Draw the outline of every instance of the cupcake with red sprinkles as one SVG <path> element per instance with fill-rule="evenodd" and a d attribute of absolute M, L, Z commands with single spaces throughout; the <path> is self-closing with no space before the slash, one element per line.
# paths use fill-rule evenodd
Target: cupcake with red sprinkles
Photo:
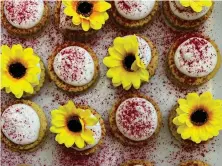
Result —
<path fill-rule="evenodd" d="M 180 163 L 180 165 L 178 166 L 210 166 L 206 163 L 198 160 L 190 160 L 192 161 L 188 161 Z"/>
<path fill-rule="evenodd" d="M 74 42 L 68 43 L 68 42 L 61 45 L 58 45 L 53 54 L 49 57 L 48 64 L 49 75 L 52 81 L 54 81 L 57 86 L 65 91 L 70 92 L 80 92 L 85 90 L 89 88 L 96 80 L 98 76 L 99 72 L 99 68 L 98 59 L 96 55 L 90 47 L 86 45 L 81 43 Z"/>
<path fill-rule="evenodd" d="M 162 121 L 162 116 L 160 110 L 158 106 L 154 100 L 148 97 L 141 95 L 130 95 L 128 97 L 118 101 L 113 107 L 109 115 L 109 121 L 113 135 L 122 143 L 125 145 L 136 146 L 142 146 L 147 144 L 148 142 L 156 137 L 160 130 Z"/>
<path fill-rule="evenodd" d="M 107 10 L 111 8 L 111 4 L 103 0 L 96 1 L 92 1 L 88 0 L 89 1 L 73 0 L 61 0 L 63 1 L 58 1 L 56 2 L 55 13 L 55 21 L 58 28 L 64 35 L 67 39 L 73 40 L 74 39 L 78 39 L 83 40 L 88 38 L 93 35 L 101 29 L 105 23 L 109 18 L 109 16 L 107 12 Z"/>
<path fill-rule="evenodd" d="M 120 1 L 113 1 L 112 4 L 112 9 L 110 13 L 112 14 L 113 18 L 117 24 L 119 24 L 121 27 L 129 29 L 136 29 L 141 28 L 145 26 L 151 22 L 157 11 L 159 6 L 157 1 L 156 0 L 152 0 L 146 1 L 140 0 L 134 1 L 122 0 Z"/>
<path fill-rule="evenodd" d="M 198 34 L 188 34 L 181 37 L 172 44 L 168 53 L 168 58 L 167 62 L 168 70 L 168 75 L 172 80 L 175 84 L 185 87 L 192 87 L 199 86 L 207 82 L 214 77 L 220 68 L 221 64 L 221 55 L 218 47 L 215 42 L 208 37 Z"/>
<path fill-rule="evenodd" d="M 56 134 L 55 140 L 60 144 L 64 144 L 66 148 L 73 149 L 77 154 L 82 155 L 87 155 L 95 153 L 102 145 L 106 132 L 103 120 L 98 112 L 92 108 L 88 106 L 84 105 L 75 105 L 73 101 L 69 100 L 65 105 L 61 106 L 57 109 L 51 111 L 52 118 L 51 123 L 50 131 Z"/>
<path fill-rule="evenodd" d="M 2 2 L 1 15 L 2 24 L 9 34 L 25 38 L 30 37 L 37 34 L 41 32 L 46 25 L 48 21 L 49 17 L 49 11 L 48 2 L 46 2 L 42 0 L 8 0 Z"/>
<path fill-rule="evenodd" d="M 129 160 L 121 164 L 121 166 L 152 166 L 154 165 L 150 162 L 146 160 L 141 160 L 137 159 L 139 160 Z"/>
<path fill-rule="evenodd" d="M 211 0 L 200 1 L 192 0 L 180 0 L 178 1 L 164 1 L 163 4 L 163 13 L 165 17 L 167 24 L 174 28 L 178 30 L 189 30 L 197 28 L 205 22 L 210 16 L 213 10 L 214 2 Z"/>
<path fill-rule="evenodd" d="M 1 120 L 1 135 L 2 140 L 6 145 L 9 148 L 13 151 L 18 151 L 23 152 L 36 150 L 40 145 L 44 139 L 46 134 L 47 128 L 47 120 L 43 111 L 37 104 L 28 100 L 17 100 L 19 101 L 15 101 L 8 106 L 2 109 Z"/>
<path fill-rule="evenodd" d="M 113 42 L 113 46 L 109 47 L 108 51 L 108 55 L 103 60 L 104 65 L 108 66 L 108 70 L 106 74 L 107 77 L 112 79 L 112 83 L 114 87 L 122 86 L 124 90 L 128 90 L 131 88 L 139 89 L 144 82 L 149 82 L 152 76 L 154 76 L 156 70 L 158 65 L 158 53 L 156 48 L 154 44 L 147 37 L 140 35 L 130 35 L 122 37 L 116 37 Z"/>

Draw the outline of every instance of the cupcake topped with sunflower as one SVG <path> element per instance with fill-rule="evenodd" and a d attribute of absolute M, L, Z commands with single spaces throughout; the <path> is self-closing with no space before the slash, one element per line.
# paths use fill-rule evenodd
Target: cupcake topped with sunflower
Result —
<path fill-rule="evenodd" d="M 1 46 L 1 89 L 5 89 L 6 93 L 11 93 L 17 98 L 19 98 L 32 95 L 39 91 L 43 84 L 45 75 L 45 71 L 43 63 L 40 59 L 34 52 L 32 48 L 24 48 L 19 44 L 15 45 L 13 45 L 11 49 L 6 45 Z"/>
<path fill-rule="evenodd" d="M 55 110 L 52 110 L 51 113 L 52 118 L 50 131 L 56 134 L 55 140 L 60 144 L 64 144 L 67 148 L 72 148 L 76 150 L 79 154 L 82 154 L 87 155 L 93 153 L 101 146 L 103 138 L 104 138 L 105 134 L 105 128 L 104 123 L 100 115 L 93 109 L 88 106 L 75 106 L 75 105 L 72 101 L 68 101 L 68 103 L 62 106 Z"/>
<path fill-rule="evenodd" d="M 129 90 L 133 86 L 136 90 L 140 88 L 142 82 L 148 82 L 149 80 L 154 74 L 157 67 L 158 60 L 158 56 L 156 48 L 150 40 L 143 36 L 137 35 L 128 35 L 130 36 L 119 37 L 115 38 L 112 46 L 108 50 L 108 56 L 104 58 L 103 63 L 109 68 L 107 73 L 107 77 L 112 79 L 112 82 L 115 87 L 123 85 L 122 86 L 125 90 Z"/>
<path fill-rule="evenodd" d="M 68 36 L 70 35 L 78 37 L 78 36 L 85 37 L 83 36 L 88 36 L 92 33 L 102 28 L 102 27 L 108 19 L 109 17 L 108 13 L 106 11 L 111 8 L 111 5 L 103 0 L 95 1 L 91 1 L 69 0 L 62 0 L 62 3 L 61 1 L 57 1 L 56 9 L 55 12 L 55 16 L 57 24 L 60 27 L 58 28 Z"/>
<path fill-rule="evenodd" d="M 170 113 L 169 122 L 169 126 L 172 133 L 175 137 L 183 143 L 188 144 L 194 143 L 197 144 L 201 143 L 205 143 L 209 140 L 219 135 L 219 131 L 222 130 L 222 100 L 217 99 L 213 99 L 211 92 L 205 92 L 200 95 L 196 93 L 189 93 L 184 100 L 179 98 L 178 103 Z"/>

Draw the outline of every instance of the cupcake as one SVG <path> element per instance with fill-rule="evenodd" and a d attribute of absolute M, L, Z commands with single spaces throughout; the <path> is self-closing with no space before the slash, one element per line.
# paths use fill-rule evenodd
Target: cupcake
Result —
<path fill-rule="evenodd" d="M 130 160 L 126 162 L 121 164 L 121 166 L 152 166 L 154 165 L 150 162 L 145 160 Z"/>
<path fill-rule="evenodd" d="M 162 119 L 161 113 L 158 106 L 155 101 L 148 97 L 140 95 L 132 95 L 122 100 L 119 100 L 113 107 L 109 115 L 109 121 L 111 129 L 111 130 L 114 135 L 119 141 L 125 145 L 136 146 L 141 146 L 145 145 L 156 136 L 159 132 L 161 127 Z"/>
<path fill-rule="evenodd" d="M 33 95 L 37 93 L 43 85 L 45 77 L 45 70 L 44 65 L 42 61 L 34 52 L 32 48 L 24 48 L 19 44 L 17 45 L 13 45 L 11 49 L 6 45 L 2 45 L 1 48 L 1 55 L 0 53 L 2 65 L 1 66 L 1 89 L 5 89 L 6 93 L 11 93 L 17 98 L 25 97 Z"/>
<path fill-rule="evenodd" d="M 124 28 L 131 29 L 136 29 L 144 27 L 146 25 L 152 21 L 158 9 L 158 3 L 156 0 L 152 0 L 146 1 L 141 0 L 133 1 L 124 0 L 120 1 L 113 1 L 112 4 L 112 8 L 111 13 L 113 17 L 115 22 Z"/>
<path fill-rule="evenodd" d="M 193 160 L 185 162 L 180 163 L 180 165 L 178 166 L 209 166 L 209 165 L 201 161 L 197 160 L 195 160 L 191 161 Z"/>
<path fill-rule="evenodd" d="M 8 33 L 14 36 L 25 37 L 29 37 L 41 32 L 47 23 L 49 18 L 49 11 L 48 2 L 41 0 L 7 0 L 2 2 L 1 15 L 2 23 L 3 27 L 7 30 Z"/>
<path fill-rule="evenodd" d="M 63 33 L 65 37 L 71 40 L 80 39 L 86 39 L 94 34 L 99 30 L 100 30 L 107 20 L 108 20 L 109 16 L 106 11 L 111 8 L 111 5 L 107 2 L 103 0 L 98 1 L 94 1 L 66 0 L 61 0 L 63 1 L 58 1 L 56 2 L 55 13 L 55 20 L 56 24 L 61 32 Z"/>
<path fill-rule="evenodd" d="M 168 55 L 168 70 L 167 68 L 169 78 L 170 78 L 177 84 L 185 87 L 198 86 L 203 84 L 213 78 L 218 71 L 221 65 L 221 56 L 217 45 L 209 38 L 203 36 L 199 34 L 188 34 L 183 36 L 174 42 L 170 48 Z"/>
<path fill-rule="evenodd" d="M 76 151 L 77 154 L 84 155 L 88 155 L 93 153 L 97 151 L 101 146 L 106 132 L 103 120 L 99 114 L 93 109 L 88 106 L 78 105 L 77 107 L 72 101 L 68 101 L 68 103 L 62 106 L 55 110 L 52 110 L 51 113 L 52 118 L 50 131 L 56 134 L 55 140 L 60 144 L 64 144 L 67 148 L 71 148 Z"/>
<path fill-rule="evenodd" d="M 165 17 L 167 23 L 171 26 L 179 30 L 188 30 L 196 28 L 203 24 L 209 17 L 211 15 L 213 8 L 213 4 L 212 0 L 201 1 L 197 1 L 191 0 L 190 1 L 186 0 L 181 0 L 179 1 L 164 1 L 163 4 L 163 13 Z"/>
<path fill-rule="evenodd" d="M 58 45 L 53 54 L 49 57 L 48 64 L 49 75 L 52 80 L 54 81 L 57 86 L 65 91 L 72 92 L 78 92 L 83 91 L 90 87 L 96 80 L 98 76 L 99 72 L 99 66 L 97 57 L 93 50 L 86 45 L 82 43 L 72 42 L 74 43 L 68 43 L 68 42 L 61 45 Z"/>
<path fill-rule="evenodd" d="M 217 100 L 213 99 L 211 92 L 205 92 L 200 95 L 196 93 L 189 93 L 185 99 L 179 99 L 177 105 L 171 110 L 168 121 L 170 130 L 173 136 L 184 145 L 188 145 L 193 146 L 206 143 L 211 139 L 219 135 L 219 131 L 222 130 L 222 100 Z"/>
<path fill-rule="evenodd" d="M 17 101 L 13 101 L 15 102 L 11 105 L 7 107 L 2 109 L 1 120 L 1 130 L 2 140 L 6 145 L 8 147 L 12 150 L 15 151 L 25 152 L 26 151 L 32 151 L 38 148 L 40 144 L 44 139 L 46 134 L 47 126 L 47 120 L 43 111 L 38 105 L 28 100 L 19 100 Z"/>
<path fill-rule="evenodd" d="M 150 78 L 154 75 L 158 64 L 158 54 L 156 48 L 152 42 L 144 36 L 138 35 L 127 35 L 129 36 L 119 37 L 115 38 L 113 44 L 108 50 L 108 56 L 104 58 L 103 63 L 109 68 L 107 74 L 106 74 L 108 78 L 112 78 L 112 82 L 115 87 L 122 85 L 125 90 L 129 90 L 132 86 L 136 89 L 140 88 L 142 82 L 148 82 Z"/>

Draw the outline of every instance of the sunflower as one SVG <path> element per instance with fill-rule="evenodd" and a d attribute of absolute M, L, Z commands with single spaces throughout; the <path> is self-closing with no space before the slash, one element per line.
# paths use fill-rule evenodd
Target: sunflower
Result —
<path fill-rule="evenodd" d="M 113 44 L 113 46 L 108 49 L 109 55 L 109 56 L 104 58 L 103 62 L 109 69 L 107 73 L 107 77 L 112 78 L 112 82 L 115 87 L 122 85 L 125 90 L 129 90 L 133 84 L 134 89 L 139 89 L 141 84 L 141 81 L 146 81 L 146 83 L 149 79 L 149 73 L 144 64 L 141 60 L 139 56 L 139 46 L 138 41 L 136 35 L 129 35 L 131 36 L 119 37 L 115 38 Z"/>
<path fill-rule="evenodd" d="M 222 130 L 222 101 L 220 100 L 214 100 L 211 93 L 209 92 L 205 92 L 199 96 L 197 93 L 189 93 L 186 97 L 186 99 L 178 99 L 179 107 L 176 109 L 177 115 L 173 120 L 173 122 L 177 127 L 177 131 L 179 135 L 180 133 L 183 140 L 189 139 L 196 143 L 200 143 L 202 141 L 206 141 L 218 135 L 220 130 Z"/>
<path fill-rule="evenodd" d="M 81 24 L 83 30 L 86 31 L 87 31 L 91 28 L 97 30 L 101 29 L 103 24 L 105 24 L 105 21 L 108 20 L 109 16 L 106 11 L 111 8 L 111 5 L 103 0 L 95 1 L 90 1 L 68 0 L 64 0 L 62 1 L 65 6 L 64 12 L 67 16 L 71 16 L 72 18 L 72 23 L 75 25 L 79 25 Z"/>
<path fill-rule="evenodd" d="M 52 120 L 51 121 L 52 127 L 51 125 L 50 131 L 57 134 L 55 138 L 56 141 L 60 144 L 64 144 L 67 148 L 71 147 L 75 144 L 78 148 L 84 148 L 85 144 L 85 142 L 88 144 L 93 144 L 95 140 L 94 139 L 92 130 L 86 129 L 86 126 L 93 126 L 97 124 L 98 123 L 98 119 L 93 115 L 89 109 L 86 109 L 76 108 L 75 104 L 71 101 L 67 101 L 69 102 L 63 106 L 61 106 L 57 109 L 51 111 Z"/>
<path fill-rule="evenodd" d="M 201 12 L 205 6 L 208 7 L 212 6 L 212 0 L 180 0 L 180 4 L 185 7 L 190 7 L 196 12 Z"/>
<path fill-rule="evenodd" d="M 13 45 L 11 49 L 6 45 L 1 46 L 1 89 L 5 88 L 6 92 L 8 93 L 12 92 L 16 97 L 17 98 L 21 98 L 24 92 L 31 94 L 34 92 L 33 86 L 39 85 L 39 81 L 38 77 L 41 71 L 41 70 L 38 64 L 39 64 L 40 58 L 34 54 L 34 52 L 32 48 L 28 48 L 24 49 L 23 48 L 20 44 L 17 45 Z"/>

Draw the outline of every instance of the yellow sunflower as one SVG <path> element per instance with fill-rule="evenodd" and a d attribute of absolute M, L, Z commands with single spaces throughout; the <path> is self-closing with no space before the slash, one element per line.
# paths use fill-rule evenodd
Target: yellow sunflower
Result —
<path fill-rule="evenodd" d="M 181 136 L 183 140 L 189 139 L 196 143 L 200 143 L 202 141 L 206 141 L 214 137 L 215 136 L 219 135 L 219 131 L 222 130 L 222 100 L 214 100 L 211 93 L 209 92 L 205 92 L 199 96 L 197 93 L 189 93 L 186 97 L 186 99 L 178 99 L 179 107 L 176 109 L 177 115 L 173 120 L 173 122 L 177 127 L 177 132 L 182 135 Z"/>
<path fill-rule="evenodd" d="M 91 28 L 97 30 L 101 29 L 103 24 L 105 24 L 105 21 L 108 20 L 109 16 L 106 11 L 111 8 L 111 5 L 103 0 L 96 1 L 92 1 L 68 0 L 64 0 L 62 1 L 66 8 L 65 7 L 64 12 L 67 16 L 71 16 L 72 18 L 72 23 L 75 25 L 79 25 L 81 24 L 83 30 L 86 31 L 87 31 Z"/>
<path fill-rule="evenodd" d="M 39 85 L 39 81 L 38 76 L 41 71 L 40 67 L 38 66 L 40 59 L 39 57 L 35 55 L 33 50 L 32 48 L 28 48 L 24 49 L 23 48 L 20 44 L 16 45 L 13 45 L 11 49 L 6 45 L 1 46 L 1 89 L 5 88 L 6 92 L 8 93 L 12 92 L 17 98 L 21 98 L 24 92 L 31 94 L 34 92 L 33 86 Z"/>
<path fill-rule="evenodd" d="M 136 35 L 129 35 L 131 36 L 119 37 L 115 38 L 114 43 L 113 41 L 113 46 L 108 49 L 109 55 L 110 56 L 105 57 L 103 61 L 103 62 L 109 69 L 107 73 L 107 78 L 112 78 L 112 82 L 115 87 L 122 85 L 125 90 L 129 90 L 133 84 L 134 89 L 139 89 L 141 85 L 141 81 L 146 81 L 146 83 L 149 79 L 149 73 L 144 64 L 141 60 L 139 56 L 139 46 L 138 41 Z"/>
<path fill-rule="evenodd" d="M 185 7 L 190 7 L 196 12 L 201 12 L 203 9 L 203 7 L 208 7 L 212 6 L 212 0 L 180 0 L 180 4 Z"/>
<path fill-rule="evenodd" d="M 93 133 L 91 130 L 84 128 L 87 126 L 93 126 L 97 124 L 98 123 L 98 119 L 93 115 L 89 109 L 84 110 L 80 108 L 76 108 L 75 104 L 71 101 L 67 101 L 69 102 L 63 106 L 61 106 L 57 109 L 51 111 L 52 120 L 51 121 L 52 127 L 51 125 L 50 131 L 57 134 L 55 140 L 60 144 L 64 144 L 67 148 L 71 147 L 75 144 L 78 148 L 84 148 L 85 144 L 85 142 L 88 144 L 93 144 L 95 140 L 94 141 Z"/>

